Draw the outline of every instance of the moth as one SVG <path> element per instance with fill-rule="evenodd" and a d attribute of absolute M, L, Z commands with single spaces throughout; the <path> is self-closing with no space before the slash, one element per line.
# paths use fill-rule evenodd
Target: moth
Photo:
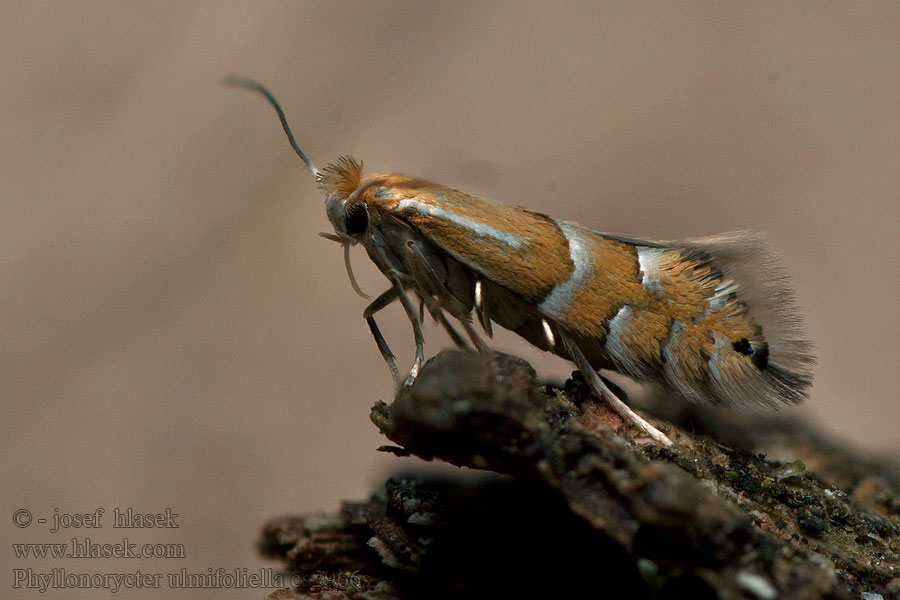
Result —
<path fill-rule="evenodd" d="M 522 208 L 485 200 L 417 177 L 394 174 L 364 176 L 361 162 L 346 155 L 319 171 L 296 143 L 282 108 L 268 89 L 253 80 L 230 76 L 225 83 L 260 93 L 274 107 L 291 144 L 314 177 L 325 198 L 326 214 L 335 231 L 321 235 L 342 245 L 352 288 L 363 296 L 350 269 L 349 248 L 360 244 L 391 285 L 364 309 L 364 318 L 396 382 L 401 378 L 396 361 L 374 318 L 378 311 L 399 300 L 411 323 L 416 349 L 413 365 L 401 385 L 411 385 L 424 362 L 423 307 L 446 329 L 456 346 L 483 351 L 489 349 L 472 324 L 476 320 L 489 338 L 494 324 L 512 331 L 539 348 L 571 360 L 583 374 L 595 393 L 659 444 L 672 444 L 668 437 L 626 405 L 599 369 L 613 370 L 643 382 L 656 382 L 688 400 L 745 408 L 799 403 L 807 397 L 814 360 L 790 286 L 759 235 L 743 231 L 680 241 L 652 241 L 599 232 Z M 450 320 L 458 322 L 465 335 L 460 334 Z"/>

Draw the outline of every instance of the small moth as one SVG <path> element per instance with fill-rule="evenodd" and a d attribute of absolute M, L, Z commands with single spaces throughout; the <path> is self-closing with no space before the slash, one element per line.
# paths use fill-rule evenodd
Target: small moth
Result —
<path fill-rule="evenodd" d="M 364 317 L 396 382 L 400 377 L 394 357 L 374 319 L 375 313 L 398 300 L 411 322 L 416 348 L 414 362 L 402 385 L 413 383 L 424 361 L 423 306 L 462 348 L 470 348 L 447 317 L 456 320 L 477 351 L 489 348 L 472 326 L 473 314 L 489 338 L 494 323 L 518 334 L 533 345 L 573 361 L 595 393 L 657 442 L 668 446 L 672 441 L 618 398 L 599 369 L 615 370 L 641 382 L 657 382 L 689 400 L 743 407 L 800 403 L 807 395 L 814 361 L 788 283 L 759 236 L 745 231 L 680 241 L 651 241 L 603 233 L 521 208 L 492 202 L 415 177 L 395 174 L 363 176 L 362 163 L 346 155 L 319 171 L 298 146 L 280 106 L 268 89 L 253 81 L 231 76 L 225 83 L 261 93 L 276 110 L 292 146 L 305 163 L 325 197 L 326 212 L 335 232 L 321 235 L 342 245 L 352 288 L 363 296 L 350 270 L 349 248 L 360 243 L 391 285 L 364 310 Z"/>

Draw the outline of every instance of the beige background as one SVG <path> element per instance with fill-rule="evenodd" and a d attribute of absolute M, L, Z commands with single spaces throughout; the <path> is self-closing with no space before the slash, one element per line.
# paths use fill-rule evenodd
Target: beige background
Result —
<path fill-rule="evenodd" d="M 832 433 L 868 449 L 899 454 L 900 250 L 900 9 L 897 4 L 583 4 L 550 8 L 548 3 L 91 2 L 5 2 L 0 10 L 0 156 L 0 321 L 4 331 L 0 355 L 3 596 L 10 590 L 13 568 L 83 572 L 162 572 L 262 566 L 252 547 L 259 523 L 276 513 L 336 508 L 339 499 L 363 497 L 390 468 L 415 464 L 375 453 L 382 440 L 366 417 L 372 402 L 391 396 L 391 381 L 360 315 L 365 303 L 349 289 L 339 249 L 316 235 L 329 229 L 320 196 L 261 98 L 217 85 L 231 71 L 267 82 L 280 98 L 305 149 L 321 166 L 341 153 L 353 153 L 375 171 L 402 171 L 611 232 L 655 238 L 678 238 L 746 228 L 765 230 L 793 278 L 820 360 L 811 401 L 800 411 Z M 8 542 L 67 541 L 74 533 L 13 528 L 10 514 L 23 506 L 39 516 L 132 506 L 145 513 L 170 507 L 181 515 L 179 531 L 131 531 L 131 542 L 184 542 L 185 560 L 26 560 L 13 558 Z M 405 365 L 411 358 L 411 336 L 402 311 L 394 306 L 381 324 Z M 572 368 L 503 335 L 497 344 L 536 361 L 542 374 L 562 377 Z M 353 255 L 364 289 L 378 293 L 386 284 L 360 251 Z M 257 597 L 256 592 L 121 593 L 119 597 Z M 114 542 L 123 534 L 108 527 L 88 533 L 97 542 Z M 427 349 L 432 354 L 447 342 L 432 326 Z M 94 592 L 65 593 L 66 598 L 94 598 Z"/>

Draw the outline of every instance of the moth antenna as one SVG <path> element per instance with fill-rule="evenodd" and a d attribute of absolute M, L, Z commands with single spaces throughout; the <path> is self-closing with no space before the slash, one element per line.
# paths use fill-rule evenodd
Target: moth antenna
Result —
<path fill-rule="evenodd" d="M 366 299 L 372 298 L 364 292 L 360 287 L 353 273 L 350 258 L 350 245 L 346 243 L 343 244 L 344 250 L 344 257 L 345 267 L 349 277 L 352 288 L 358 295 Z"/>
<path fill-rule="evenodd" d="M 317 183 L 321 181 L 322 177 L 320 172 L 304 153 L 297 143 L 289 126 L 284 112 L 272 93 L 265 87 L 261 84 L 253 80 L 238 76 L 230 75 L 223 80 L 223 84 L 246 89 L 256 92 L 264 96 L 275 109 L 291 145 L 295 151 L 304 162 L 311 173 L 314 177 Z"/>

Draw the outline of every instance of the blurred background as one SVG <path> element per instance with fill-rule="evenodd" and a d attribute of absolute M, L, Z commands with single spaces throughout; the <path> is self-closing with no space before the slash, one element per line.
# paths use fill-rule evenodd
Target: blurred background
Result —
<path fill-rule="evenodd" d="M 367 418 L 371 404 L 392 395 L 392 381 L 361 316 L 365 303 L 348 284 L 339 248 L 316 234 L 331 230 L 311 177 L 287 144 L 274 113 L 260 97 L 218 84 L 228 72 L 250 76 L 268 84 L 279 98 L 305 151 L 321 166 L 344 152 L 363 159 L 369 172 L 400 171 L 608 232 L 659 239 L 700 236 L 735 229 L 764 230 L 792 277 L 819 359 L 815 387 L 800 413 L 837 437 L 873 453 L 900 456 L 900 306 L 900 167 L 900 6 L 893 4 L 574 3 L 288 2 L 91 2 L 5 2 L 0 10 L 0 132 L 0 324 L 0 470 L 4 487 L 1 531 L 8 542 L 64 542 L 76 535 L 114 543 L 124 532 L 110 529 L 112 508 L 178 512 L 180 529 L 124 531 L 133 543 L 184 543 L 186 559 L 23 560 L 3 545 L 4 597 L 42 596 L 12 587 L 12 569 L 65 567 L 69 572 L 188 572 L 268 566 L 252 548 L 259 525 L 274 514 L 336 509 L 340 500 L 364 498 L 390 471 L 415 465 L 374 451 L 384 440 Z M 99 508 L 108 510 L 104 529 L 50 533 L 45 524 L 18 530 L 10 521 L 14 510 L 27 507 L 38 519 Z M 408 321 L 397 305 L 383 312 L 381 328 L 407 368 L 413 356 Z M 532 360 L 543 376 L 562 379 L 573 367 L 501 334 L 496 345 Z M 387 285 L 359 248 L 353 260 L 361 287 L 374 295 Z M 247 597 L 247 590 L 166 591 L 164 598 Z M 448 345 L 442 332 L 428 326 L 428 354 Z M 94 598 L 96 591 L 52 590 L 42 597 Z M 123 597 L 159 597 L 152 589 Z"/>

